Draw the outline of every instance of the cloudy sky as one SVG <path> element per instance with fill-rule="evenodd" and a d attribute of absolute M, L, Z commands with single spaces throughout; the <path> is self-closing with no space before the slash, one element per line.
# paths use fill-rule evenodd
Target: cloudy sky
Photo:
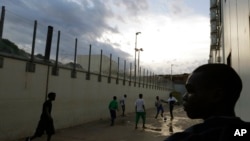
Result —
<path fill-rule="evenodd" d="M 54 27 L 54 31 L 61 30 L 61 48 L 60 55 L 65 58 L 74 52 L 74 42 L 76 37 L 78 40 L 78 54 L 87 54 L 89 44 L 91 44 L 93 49 L 92 54 L 99 54 L 101 49 L 108 55 L 112 52 L 113 58 L 119 57 L 133 63 L 134 61 L 136 32 L 142 32 L 137 37 L 137 48 L 143 48 L 144 51 L 140 52 L 140 64 L 142 68 L 148 69 L 157 74 L 169 74 L 171 70 L 171 64 L 173 64 L 172 70 L 174 74 L 185 73 L 189 73 L 197 66 L 207 63 L 209 55 L 210 37 L 209 8 L 209 0 L 45 0 L 41 1 L 35 0 L 0 0 L 0 4 L 6 8 L 6 22 L 4 26 L 3 38 L 10 38 L 25 50 L 29 50 L 31 41 L 24 37 L 32 33 L 33 25 L 33 20 L 37 20 L 40 26 L 38 30 L 44 28 L 43 35 L 37 35 L 36 48 L 36 53 L 43 52 L 42 43 L 39 39 L 39 36 L 46 36 L 46 26 L 50 25 Z M 56 42 L 57 31 L 52 41 Z"/>

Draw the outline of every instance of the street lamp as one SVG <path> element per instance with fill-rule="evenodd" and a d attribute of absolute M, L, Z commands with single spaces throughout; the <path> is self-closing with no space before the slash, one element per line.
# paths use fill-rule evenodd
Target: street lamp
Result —
<path fill-rule="evenodd" d="M 138 71 L 139 73 L 140 63 L 140 51 L 143 51 L 143 48 L 139 48 L 141 49 L 137 49 L 138 53 Z"/>
<path fill-rule="evenodd" d="M 141 34 L 141 32 L 136 32 L 135 43 L 135 63 L 134 61 L 135 67 L 135 72 L 134 70 L 135 76 L 135 83 L 136 81 L 136 52 L 138 51 L 137 46 L 137 35 Z"/>

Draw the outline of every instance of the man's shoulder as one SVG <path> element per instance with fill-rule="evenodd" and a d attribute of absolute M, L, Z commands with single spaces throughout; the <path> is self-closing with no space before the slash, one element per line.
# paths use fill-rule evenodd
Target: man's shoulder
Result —
<path fill-rule="evenodd" d="M 135 101 L 142 101 L 144 100 L 139 98 Z"/>
<path fill-rule="evenodd" d="M 46 100 L 44 103 L 44 105 L 52 105 L 52 102 L 50 100 Z"/>
<path fill-rule="evenodd" d="M 117 102 L 115 100 L 111 100 L 110 103 L 111 104 L 113 104 Z"/>
<path fill-rule="evenodd" d="M 141 103 L 145 101 L 142 99 L 138 99 L 137 98 L 136 103 Z"/>
<path fill-rule="evenodd" d="M 189 138 L 187 137 L 191 135 L 190 134 L 186 132 L 178 132 L 176 133 L 175 133 L 172 135 L 166 138 L 164 141 L 179 141 Z"/>
<path fill-rule="evenodd" d="M 246 122 L 241 120 L 238 118 L 235 118 L 231 119 L 224 119 L 224 123 L 219 120 L 222 123 L 217 122 L 217 121 L 213 123 L 211 122 L 207 122 L 198 124 L 190 127 L 182 132 L 179 132 L 172 135 L 165 140 L 166 141 L 174 141 L 181 140 L 190 141 L 197 140 L 210 141 L 208 140 L 218 141 L 216 140 L 225 141 L 229 140 L 236 141 L 249 141 L 250 139 L 250 122 Z"/>

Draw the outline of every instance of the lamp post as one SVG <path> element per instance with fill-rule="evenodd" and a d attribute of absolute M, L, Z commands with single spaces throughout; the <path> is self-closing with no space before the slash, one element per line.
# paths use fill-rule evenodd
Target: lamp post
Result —
<path fill-rule="evenodd" d="M 137 49 L 138 53 L 138 71 L 139 73 L 140 63 L 139 65 L 140 61 L 140 51 L 143 51 L 143 48 L 139 48 L 141 49 Z"/>
<path fill-rule="evenodd" d="M 135 77 L 135 82 L 136 82 L 136 67 L 137 69 L 136 62 L 136 52 L 138 51 L 137 46 L 137 35 L 141 34 L 141 32 L 136 32 L 135 43 L 135 60 L 134 65 L 135 63 L 135 68 L 133 69 L 135 69 L 134 73 Z M 135 83 L 135 84 L 136 84 L 136 83 Z"/>

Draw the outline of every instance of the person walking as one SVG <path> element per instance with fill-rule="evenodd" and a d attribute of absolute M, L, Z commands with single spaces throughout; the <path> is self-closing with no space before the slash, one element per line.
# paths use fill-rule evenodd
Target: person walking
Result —
<path fill-rule="evenodd" d="M 140 118 L 142 118 L 143 124 L 143 126 L 141 127 L 146 128 L 145 125 L 146 116 L 145 103 L 143 99 L 143 94 L 139 94 L 139 98 L 136 100 L 135 104 L 136 118 L 135 129 L 136 129 L 139 127 L 137 126 Z"/>
<path fill-rule="evenodd" d="M 51 137 L 55 132 L 53 121 L 53 119 L 51 115 L 52 107 L 52 101 L 54 101 L 56 97 L 56 93 L 52 92 L 51 91 L 48 95 L 48 100 L 45 101 L 43 105 L 42 112 L 41 117 L 40 115 L 40 120 L 37 127 L 35 132 L 33 136 L 32 137 L 28 137 L 27 136 L 26 141 L 30 141 L 38 137 L 41 137 L 44 133 L 46 130 L 47 137 L 47 141 L 50 141 L 51 139 Z"/>
<path fill-rule="evenodd" d="M 155 118 L 156 120 L 160 111 L 161 113 L 161 117 L 163 117 L 164 110 L 163 107 L 162 102 L 159 98 L 159 96 L 156 96 L 155 106 L 157 110 L 157 112 Z"/>
<path fill-rule="evenodd" d="M 125 93 L 124 95 L 120 101 L 120 103 L 122 110 L 122 116 L 125 116 L 125 103 L 127 96 Z"/>
<path fill-rule="evenodd" d="M 116 118 L 116 111 L 118 111 L 118 106 L 117 97 L 115 96 L 113 96 L 113 100 L 109 103 L 109 108 L 111 119 L 111 126 L 115 125 L 114 124 L 114 122 Z"/>
<path fill-rule="evenodd" d="M 167 101 L 168 104 L 169 102 L 169 108 L 171 119 L 172 120 L 174 118 L 173 113 L 174 106 L 177 101 L 178 100 L 174 97 L 173 96 L 171 92 Z"/>

